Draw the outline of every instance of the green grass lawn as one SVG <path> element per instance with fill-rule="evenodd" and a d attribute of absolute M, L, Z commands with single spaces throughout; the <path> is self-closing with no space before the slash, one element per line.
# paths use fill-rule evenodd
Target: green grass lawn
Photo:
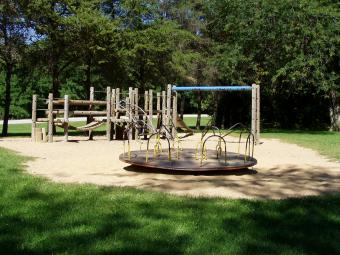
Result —
<path fill-rule="evenodd" d="M 0 254 L 7 254 L 265 254 L 340 254 L 340 193 L 325 196 L 274 201 L 211 199 L 178 197 L 161 193 L 142 191 L 125 188 L 107 188 L 91 185 L 57 184 L 23 173 L 23 165 L 26 159 L 0 147 Z M 276 138 L 318 150 L 325 155 L 339 159 L 340 153 L 340 133 L 330 132 L 317 132 L 277 131 L 262 132 L 262 138 Z M 10 125 L 10 134 L 18 136 L 30 135 L 30 125 Z M 195 118 L 185 118 L 188 126 L 194 126 Z M 80 126 L 82 122 L 73 124 Z"/>
<path fill-rule="evenodd" d="M 22 172 L 23 165 L 26 159 L 0 147 L 0 254 L 7 254 L 213 254 L 340 254 L 340 194 L 309 198 L 268 201 L 188 198 L 125 188 L 107 188 L 90 185 L 56 184 Z"/>
<path fill-rule="evenodd" d="M 330 158 L 340 160 L 340 132 L 318 131 L 287 131 L 283 130 L 279 131 L 277 130 L 266 130 L 260 134 L 262 138 L 274 138 L 279 139 L 283 141 L 300 145 L 304 147 L 311 148 Z"/>

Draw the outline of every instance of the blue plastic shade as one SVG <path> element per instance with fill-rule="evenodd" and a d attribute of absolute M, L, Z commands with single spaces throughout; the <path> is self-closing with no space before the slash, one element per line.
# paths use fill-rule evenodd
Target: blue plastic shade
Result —
<path fill-rule="evenodd" d="M 252 88 L 253 87 L 246 85 L 248 86 L 173 86 L 172 89 L 174 91 L 242 91 L 251 90 Z"/>

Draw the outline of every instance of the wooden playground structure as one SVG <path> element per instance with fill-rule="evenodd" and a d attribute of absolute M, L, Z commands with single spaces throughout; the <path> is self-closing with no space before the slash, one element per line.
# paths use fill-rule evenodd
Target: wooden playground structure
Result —
<path fill-rule="evenodd" d="M 62 98 L 54 98 L 52 93 L 49 94 L 48 99 L 38 99 L 37 95 L 33 95 L 32 108 L 32 141 L 42 141 L 53 142 L 53 134 L 56 127 L 64 129 L 64 141 L 69 141 L 69 130 L 76 130 L 86 132 L 90 139 L 92 139 L 92 131 L 104 125 L 106 126 L 106 137 L 108 141 L 115 139 L 124 139 L 124 135 L 123 126 L 130 126 L 131 130 L 128 135 L 129 140 L 135 139 L 139 136 L 143 136 L 146 139 L 157 131 L 161 125 L 167 130 L 170 139 L 175 139 L 178 127 L 189 133 L 194 132 L 178 117 L 177 108 L 177 102 L 178 92 L 186 90 L 192 91 L 241 90 L 251 90 L 252 94 L 251 113 L 251 132 L 254 136 L 255 144 L 259 144 L 260 130 L 260 90 L 258 85 L 246 86 L 202 87 L 179 87 L 168 84 L 166 89 L 160 92 L 156 92 L 150 89 L 140 93 L 138 88 L 129 87 L 128 91 L 124 91 L 119 88 L 106 87 L 106 100 L 96 100 L 94 87 L 90 88 L 90 98 L 86 100 L 71 99 L 67 94 Z M 69 117 L 87 117 L 87 124 L 79 127 L 70 125 Z M 48 108 L 38 109 L 38 100 L 42 100 Z M 47 123 L 47 130 L 37 127 L 39 123 Z M 44 117 L 38 117 L 37 111 L 43 111 Z M 157 118 L 157 125 L 152 120 L 155 115 Z"/>

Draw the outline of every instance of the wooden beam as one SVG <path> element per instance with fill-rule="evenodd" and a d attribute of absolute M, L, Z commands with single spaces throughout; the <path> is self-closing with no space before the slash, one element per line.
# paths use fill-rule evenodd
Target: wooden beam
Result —
<path fill-rule="evenodd" d="M 72 106 L 81 106 L 100 105 L 106 105 L 107 102 L 106 101 L 96 100 L 69 100 L 69 105 Z M 53 105 L 64 105 L 64 99 L 53 100 Z"/>
<path fill-rule="evenodd" d="M 49 119 L 47 118 L 37 118 L 36 122 L 38 123 L 39 122 L 48 122 Z"/>
<path fill-rule="evenodd" d="M 75 110 L 73 111 L 69 111 L 69 116 L 73 116 L 71 117 L 78 116 L 92 116 L 90 115 L 97 116 L 106 116 L 107 112 L 108 111 L 93 111 L 79 110 Z M 65 110 L 59 109 L 57 110 L 53 110 L 53 115 L 62 114 L 64 114 Z M 48 115 L 48 110 L 47 113 Z"/>

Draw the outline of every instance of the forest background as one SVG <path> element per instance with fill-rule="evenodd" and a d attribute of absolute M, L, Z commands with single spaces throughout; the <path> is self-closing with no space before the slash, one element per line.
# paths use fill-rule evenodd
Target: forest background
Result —
<path fill-rule="evenodd" d="M 238 0 L 113 0 L 65 0 L 61 1 L 43 0 L 0 0 L 0 119 L 4 119 L 2 135 L 8 135 L 7 119 L 29 118 L 31 113 L 31 100 L 33 93 L 45 99 L 51 91 L 56 98 L 68 94 L 73 99 L 89 97 L 90 86 L 94 86 L 97 91 L 105 90 L 107 86 L 123 88 L 138 87 L 142 92 L 146 89 L 163 90 L 167 84 L 188 85 L 243 85 L 255 83 L 261 86 L 261 125 L 266 128 L 311 129 L 323 129 L 340 130 L 339 118 L 340 114 L 340 40 L 339 3 L 335 0 L 287 0 L 283 1 L 257 0 L 242 1 Z M 195 92 L 182 93 L 178 108 L 187 113 L 207 113 L 213 116 L 218 127 L 227 127 L 237 122 L 250 122 L 250 94 L 246 92 L 207 93 Z M 195 126 L 200 127 L 200 117 Z"/>

